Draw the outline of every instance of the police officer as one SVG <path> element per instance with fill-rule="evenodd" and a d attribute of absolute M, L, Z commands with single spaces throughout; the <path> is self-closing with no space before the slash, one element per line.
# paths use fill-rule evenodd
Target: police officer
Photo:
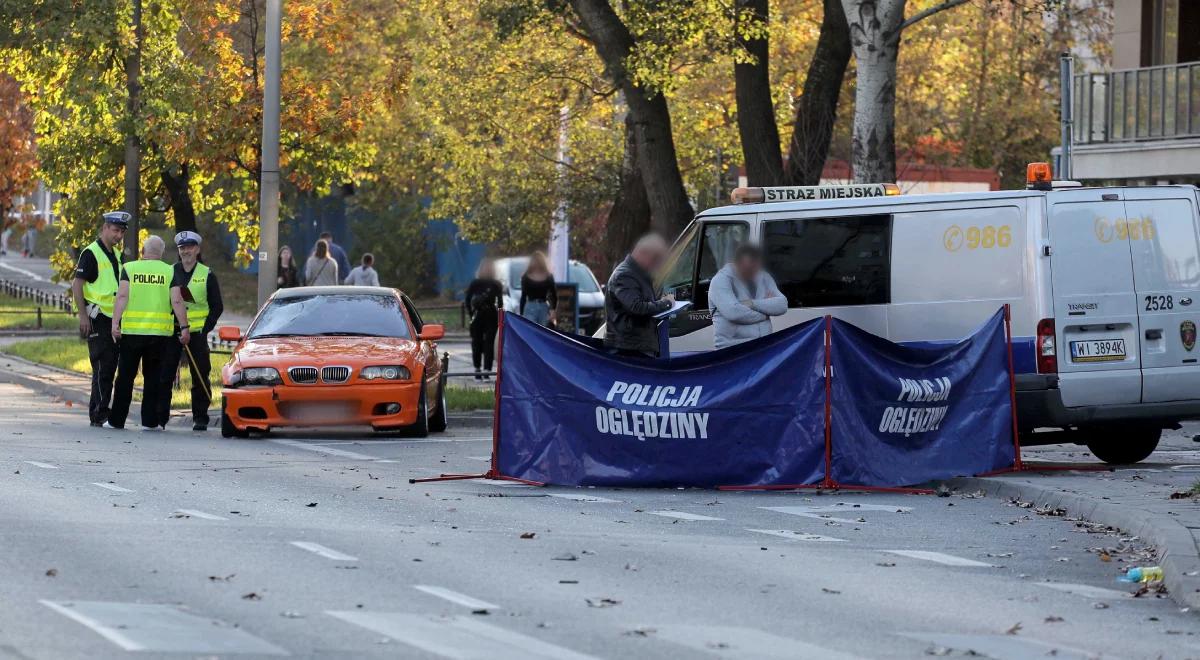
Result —
<path fill-rule="evenodd" d="M 209 421 L 208 410 L 211 400 L 208 387 L 211 368 L 209 351 L 206 339 L 223 312 L 223 304 L 217 278 L 206 265 L 199 261 L 202 238 L 193 231 L 183 231 L 174 236 L 180 259 L 173 267 L 172 287 L 178 287 L 186 307 L 191 340 L 187 342 L 191 379 L 191 404 L 194 431 L 206 431 Z M 170 394 L 184 350 L 184 343 L 168 341 L 164 350 L 159 417 L 164 423 L 169 420 L 171 398 Z M 182 332 L 177 325 L 176 332 Z"/>
<path fill-rule="evenodd" d="M 114 301 L 118 290 L 122 256 L 116 245 L 123 240 L 131 215 L 118 211 L 104 214 L 99 237 L 83 250 L 78 260 L 72 287 L 73 300 L 78 314 L 80 336 L 87 340 L 92 375 L 89 414 L 91 426 L 98 427 L 107 422 L 119 352 L 112 336 Z"/>
<path fill-rule="evenodd" d="M 167 342 L 172 341 L 173 327 L 172 314 L 182 329 L 179 341 L 185 343 L 190 340 L 186 310 L 179 287 L 172 287 L 173 268 L 161 260 L 165 244 L 158 236 L 151 236 L 142 244 L 141 259 L 124 265 L 114 307 L 112 335 L 120 344 L 117 374 L 111 410 L 105 428 L 124 429 L 131 401 L 134 382 L 140 366 L 143 374 L 143 400 L 141 410 L 141 422 L 144 430 L 158 430 L 165 427 L 166 419 L 160 419 L 160 409 L 162 356 Z"/>

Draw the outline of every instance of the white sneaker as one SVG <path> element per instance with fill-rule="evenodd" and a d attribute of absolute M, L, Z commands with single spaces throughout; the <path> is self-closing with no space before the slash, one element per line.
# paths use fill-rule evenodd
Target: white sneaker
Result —
<path fill-rule="evenodd" d="M 105 421 L 102 426 L 102 428 L 113 430 L 124 430 L 124 427 L 116 427 L 112 425 L 107 421 Z"/>
<path fill-rule="evenodd" d="M 154 426 L 144 426 L 139 429 L 143 432 L 160 432 L 164 429 L 162 427 Z"/>

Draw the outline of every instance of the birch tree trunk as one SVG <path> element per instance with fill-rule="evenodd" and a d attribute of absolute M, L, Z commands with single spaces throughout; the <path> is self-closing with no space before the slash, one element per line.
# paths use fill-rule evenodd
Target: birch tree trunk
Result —
<path fill-rule="evenodd" d="M 896 181 L 896 161 L 894 132 L 897 65 L 897 58 L 906 0 L 842 0 L 857 68 L 852 150 L 852 164 L 855 183 L 883 183 Z"/>

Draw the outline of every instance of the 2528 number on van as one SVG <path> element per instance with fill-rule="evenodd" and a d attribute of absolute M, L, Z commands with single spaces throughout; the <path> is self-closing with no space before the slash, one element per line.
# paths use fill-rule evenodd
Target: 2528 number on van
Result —
<path fill-rule="evenodd" d="M 1169 295 L 1148 295 L 1144 297 L 1145 305 L 1145 311 L 1150 311 L 1171 310 L 1174 306 L 1173 296 Z"/>

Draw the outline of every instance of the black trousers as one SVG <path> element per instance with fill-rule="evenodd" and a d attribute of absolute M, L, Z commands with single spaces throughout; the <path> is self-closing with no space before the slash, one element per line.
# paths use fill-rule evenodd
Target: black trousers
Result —
<path fill-rule="evenodd" d="M 480 369 L 482 359 L 484 371 L 491 371 L 494 359 L 495 343 L 498 326 L 498 315 L 494 312 L 489 315 L 482 311 L 477 313 L 471 322 L 470 327 L 472 358 L 473 365 L 476 370 Z"/>
<path fill-rule="evenodd" d="M 208 392 L 205 388 L 209 381 L 211 366 L 209 350 L 204 333 L 197 332 L 191 336 L 188 346 L 191 356 L 195 358 L 195 364 L 191 363 L 177 337 L 168 337 L 163 349 L 163 361 L 160 382 L 160 401 L 158 417 L 164 424 L 169 420 L 171 407 L 171 394 L 178 368 L 182 359 L 188 366 L 192 378 L 191 393 L 191 407 L 194 424 L 208 425 L 209 421 L 208 409 L 211 402 Z"/>
<path fill-rule="evenodd" d="M 133 394 L 134 381 L 140 368 L 143 375 L 143 399 L 141 409 L 141 424 L 145 427 L 163 426 L 167 420 L 159 418 L 160 403 L 162 358 L 166 341 L 178 341 L 171 337 L 124 334 L 120 342 L 118 365 L 109 423 L 114 427 L 123 428 L 128 416 Z M 171 396 L 168 388 L 166 395 Z"/>
<path fill-rule="evenodd" d="M 118 347 L 111 335 L 111 318 L 98 314 L 92 321 L 92 330 L 87 339 L 90 365 L 92 370 L 91 391 L 89 402 L 89 418 L 92 423 L 101 424 L 108 420 L 113 391 L 114 379 L 118 363 Z"/>

